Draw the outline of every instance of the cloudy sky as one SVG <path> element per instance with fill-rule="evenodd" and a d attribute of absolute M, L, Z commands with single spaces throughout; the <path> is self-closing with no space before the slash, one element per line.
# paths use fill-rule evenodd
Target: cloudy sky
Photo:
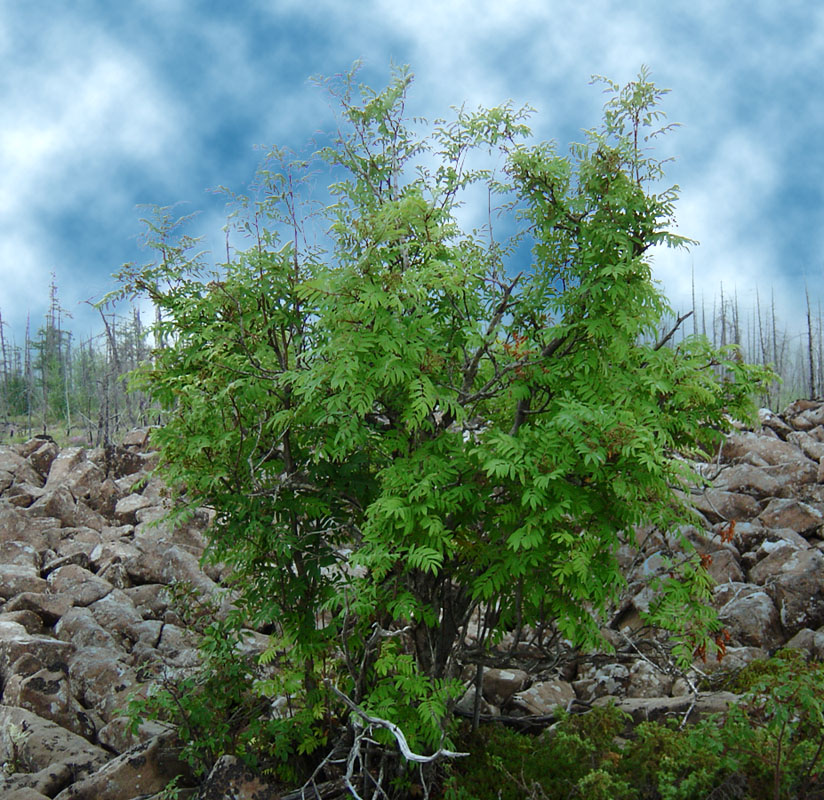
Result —
<path fill-rule="evenodd" d="M 702 243 L 688 254 L 660 253 L 655 258 L 656 274 L 677 307 L 687 307 L 693 268 L 699 294 L 736 293 L 745 305 L 773 293 L 788 325 L 801 320 L 805 278 L 814 301 L 824 300 L 824 4 L 794 1 L 610 0 L 210 0 L 72 0 L 0 0 L 0 313 L 19 344 L 28 313 L 35 329 L 44 316 L 51 272 L 55 274 L 62 306 L 73 315 L 75 335 L 85 336 L 99 327 L 86 302 L 114 287 L 109 275 L 125 262 L 150 260 L 139 247 L 141 205 L 180 204 L 181 213 L 201 210 L 194 232 L 219 249 L 225 202 L 209 190 L 221 184 L 243 192 L 262 156 L 257 146 L 285 145 L 301 149 L 318 130 L 330 130 L 334 120 L 326 96 L 308 80 L 311 75 L 341 73 L 362 58 L 361 80 L 377 88 L 388 82 L 391 63 L 409 64 L 416 77 L 408 105 L 411 114 L 432 118 L 448 114 L 450 105 L 496 105 L 508 99 L 537 109 L 531 124 L 538 138 L 556 140 L 563 148 L 599 121 L 603 94 L 588 81 L 596 73 L 626 83 L 646 64 L 658 86 L 672 88 L 664 108 L 682 126 L 662 144 L 660 154 L 677 156 L 667 175 L 681 186 L 680 232 Z"/>

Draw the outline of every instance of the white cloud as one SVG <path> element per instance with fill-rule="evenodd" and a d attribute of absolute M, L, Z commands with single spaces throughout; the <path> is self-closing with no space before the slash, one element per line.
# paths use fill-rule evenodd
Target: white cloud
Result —
<path fill-rule="evenodd" d="M 170 144 L 179 134 L 180 112 L 172 106 L 148 68 L 133 54 L 89 28 L 79 37 L 87 46 L 79 49 L 76 41 L 63 40 L 56 31 L 46 31 L 43 59 L 25 59 L 18 52 L 14 75 L 3 96 L 5 126 L 0 129 L 0 160 L 4 165 L 0 180 L 0 308 L 11 323 L 19 328 L 27 309 L 42 307 L 50 270 L 70 271 L 72 257 L 60 252 L 50 252 L 47 241 L 56 233 L 46 225 L 68 211 L 82 216 L 85 208 L 110 209 L 122 203 L 127 192 L 113 177 L 123 166 L 154 172 L 157 163 L 167 161 L 164 177 L 171 180 L 175 168 L 166 158 L 172 151 Z"/>

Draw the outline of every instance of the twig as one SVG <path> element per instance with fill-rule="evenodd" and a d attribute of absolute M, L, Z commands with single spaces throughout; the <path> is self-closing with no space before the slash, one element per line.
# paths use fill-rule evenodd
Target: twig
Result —
<path fill-rule="evenodd" d="M 675 323 L 668 333 L 663 337 L 654 345 L 653 350 L 656 351 L 662 348 L 666 343 L 675 333 L 683 322 L 693 314 L 693 311 L 689 311 L 682 315 L 679 315 Z"/>
<path fill-rule="evenodd" d="M 402 755 L 406 760 L 418 763 L 429 763 L 444 758 L 468 757 L 469 753 L 451 751 L 441 748 L 431 756 L 425 756 L 414 753 L 410 748 L 403 732 L 396 724 L 391 721 L 369 715 L 347 696 L 341 692 L 327 679 L 324 684 L 355 713 L 371 726 L 381 727 L 389 731 L 395 738 Z"/>

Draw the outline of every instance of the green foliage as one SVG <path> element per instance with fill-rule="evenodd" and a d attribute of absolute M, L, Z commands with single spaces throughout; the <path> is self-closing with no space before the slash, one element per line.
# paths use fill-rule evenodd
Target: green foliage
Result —
<path fill-rule="evenodd" d="M 134 380 L 166 409 L 169 424 L 155 433 L 166 478 L 185 487 L 189 503 L 215 509 L 210 553 L 235 568 L 249 618 L 275 630 L 273 649 L 287 643 L 300 668 L 307 699 L 329 680 L 360 705 L 404 726 L 413 749 L 434 751 L 445 738 L 469 621 L 477 611 L 491 622 L 484 647 L 509 627 L 554 620 L 563 636 L 584 645 L 598 641 L 598 616 L 622 583 L 615 557 L 619 533 L 642 521 L 667 526 L 684 515 L 673 489 L 691 476 L 674 454 L 714 445 L 734 419 L 751 414 L 750 395 L 767 375 L 698 337 L 669 350 L 653 341 L 667 304 L 651 277 L 650 247 L 688 243 L 672 232 L 676 187 L 660 190 L 661 165 L 646 152 L 661 95 L 643 74 L 625 90 L 611 87 L 603 126 L 562 157 L 551 144 L 528 145 L 527 111 L 506 106 L 458 113 L 421 138 L 404 113 L 410 75 L 402 69 L 380 94 L 354 84 L 353 75 L 326 84 L 341 105 L 340 130 L 333 144 L 316 155 L 330 167 L 332 203 L 319 216 L 328 227 L 327 247 L 315 244 L 316 209 L 307 205 L 315 166 L 275 150 L 260 172 L 253 196 L 237 198 L 231 227 L 249 240 L 208 283 L 204 262 L 163 209 L 149 229 L 160 263 L 124 270 L 122 295 L 147 294 L 160 310 L 155 340 L 166 343 Z M 684 660 L 713 624 L 699 613 L 708 586 L 685 568 L 681 592 L 654 618 L 682 636 Z M 463 231 L 457 213 L 466 189 L 501 201 L 510 238 L 497 236 L 491 221 L 479 230 Z M 527 238 L 533 242 L 531 261 L 518 248 Z M 484 166 L 485 160 L 504 164 L 502 174 Z"/>
<path fill-rule="evenodd" d="M 824 797 L 824 719 L 824 665 L 805 662 L 799 655 L 784 655 L 748 667 L 754 679 L 748 693 L 725 715 L 716 715 L 682 729 L 675 723 L 643 723 L 627 732 L 627 717 L 612 707 L 597 708 L 580 717 L 565 717 L 549 731 L 537 737 L 524 736 L 497 726 L 479 731 L 460 743 L 472 751 L 471 758 L 455 762 L 444 786 L 444 800 L 506 800 L 510 798 L 623 798 L 627 800 L 694 800 L 698 798 L 729 797 L 763 800 Z"/>
<path fill-rule="evenodd" d="M 452 766 L 452 774 L 445 782 L 443 800 L 483 800 L 494 798 L 501 800 L 521 800 L 525 798 L 613 798 L 617 800 L 637 797 L 620 777 L 615 767 L 621 748 L 615 739 L 623 732 L 627 717 L 613 706 L 594 709 L 584 716 L 566 716 L 550 730 L 537 737 L 526 736 L 499 726 L 488 726 L 469 736 L 466 742 L 461 742 L 472 754 L 468 759 L 457 761 Z"/>
<path fill-rule="evenodd" d="M 265 680 L 265 674 L 255 660 L 244 652 L 244 637 L 249 634 L 241 626 L 240 616 L 214 619 L 215 604 L 203 601 L 198 592 L 186 584 L 173 586 L 170 593 L 173 607 L 200 630 L 199 652 L 202 665 L 188 677 L 166 678 L 152 687 L 146 696 L 136 696 L 130 700 L 126 713 L 134 733 L 144 719 L 159 719 L 173 724 L 183 745 L 181 756 L 199 777 L 205 775 L 218 757 L 224 754 L 235 755 L 250 765 L 286 781 L 296 781 L 301 774 L 301 754 L 310 753 L 325 742 L 311 698 L 305 706 L 290 706 L 289 713 L 278 719 L 268 713 L 271 700 L 253 687 L 265 684 L 273 694 L 288 702 L 299 682 L 284 664 L 276 680 Z"/>

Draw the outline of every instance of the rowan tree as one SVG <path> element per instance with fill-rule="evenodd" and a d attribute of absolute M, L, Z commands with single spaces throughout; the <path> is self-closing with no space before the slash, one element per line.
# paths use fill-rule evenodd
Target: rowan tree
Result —
<path fill-rule="evenodd" d="M 607 81 L 604 122 L 563 155 L 551 143 L 531 143 L 527 110 L 504 106 L 456 113 L 427 127 L 405 113 L 411 74 L 401 69 L 380 93 L 356 85 L 352 75 L 326 83 L 340 105 L 340 128 L 318 157 L 329 166 L 331 202 L 321 210 L 307 204 L 319 178 L 314 164 L 275 150 L 261 170 L 249 197 L 236 197 L 230 225 L 249 239 L 213 275 L 185 237 L 176 244 L 168 211 L 152 223 L 160 261 L 124 270 L 122 294 L 146 293 L 159 309 L 156 339 L 164 343 L 137 381 L 165 407 L 169 422 L 154 434 L 166 478 L 184 487 L 190 507 L 212 507 L 211 556 L 232 566 L 251 622 L 274 632 L 267 660 L 279 660 L 283 675 L 259 688 L 292 697 L 294 748 L 320 756 L 346 744 L 351 786 L 372 794 L 370 765 L 388 794 L 399 763 L 387 759 L 397 739 L 383 730 L 381 755 L 362 736 L 376 718 L 397 724 L 413 750 L 431 754 L 448 747 L 462 664 L 483 664 L 502 633 L 549 625 L 573 643 L 589 647 L 599 640 L 600 614 L 623 584 L 615 553 L 622 533 L 642 523 L 670 527 L 686 514 L 675 491 L 691 478 L 686 462 L 673 456 L 714 446 L 733 420 L 751 414 L 750 396 L 766 374 L 695 335 L 670 348 L 655 336 L 670 309 L 651 273 L 652 247 L 690 244 L 673 230 L 677 187 L 662 188 L 663 170 L 649 148 L 662 127 L 661 96 L 644 71 L 625 88 Z M 663 584 L 652 616 L 675 633 L 679 657 L 686 660 L 711 631 L 706 574 L 688 567 Z M 459 204 L 483 196 L 504 218 L 467 231 L 459 222 Z"/>

